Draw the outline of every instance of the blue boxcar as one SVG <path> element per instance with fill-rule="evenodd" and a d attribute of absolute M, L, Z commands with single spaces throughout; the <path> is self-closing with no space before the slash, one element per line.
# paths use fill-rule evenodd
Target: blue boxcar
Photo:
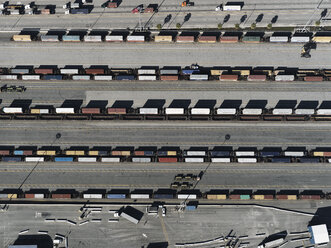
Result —
<path fill-rule="evenodd" d="M 21 157 L 2 157 L 2 161 L 5 162 L 21 162 L 22 161 Z"/>
<path fill-rule="evenodd" d="M 106 198 L 107 197 L 109 199 L 125 199 L 126 198 L 126 194 L 107 194 Z"/>
<path fill-rule="evenodd" d="M 116 80 L 134 80 L 135 79 L 134 75 L 118 75 L 117 77 L 116 75 Z"/>
<path fill-rule="evenodd" d="M 54 161 L 57 162 L 73 162 L 74 158 L 73 160 L 73 157 L 55 157 Z"/>
<path fill-rule="evenodd" d="M 44 75 L 44 80 L 62 80 L 63 79 L 62 75 Z"/>

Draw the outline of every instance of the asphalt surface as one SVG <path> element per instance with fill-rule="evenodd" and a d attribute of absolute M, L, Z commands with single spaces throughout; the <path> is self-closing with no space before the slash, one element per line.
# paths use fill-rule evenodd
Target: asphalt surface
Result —
<path fill-rule="evenodd" d="M 287 237 L 288 241 L 300 237 L 307 237 L 307 225 L 318 208 L 326 208 L 330 206 L 328 202 L 293 201 L 289 202 L 278 202 L 274 205 L 290 211 L 282 211 L 266 207 L 259 207 L 248 205 L 199 206 L 197 210 L 193 211 L 176 212 L 174 206 L 167 206 L 167 213 L 166 217 L 146 215 L 145 210 L 146 205 L 132 206 L 145 214 L 137 225 L 133 224 L 122 218 L 115 218 L 108 210 L 118 210 L 124 205 L 116 205 L 112 206 L 87 204 L 88 207 L 98 206 L 102 209 L 100 213 L 93 213 L 86 219 L 79 221 L 79 211 L 80 205 L 15 205 L 11 204 L 6 212 L 2 212 L 0 216 L 0 224 L 1 230 L 0 243 L 2 247 L 6 247 L 17 239 L 19 232 L 27 230 L 23 235 L 36 235 L 40 230 L 47 231 L 50 238 L 54 238 L 57 233 L 67 237 L 70 247 L 107 247 L 110 243 L 115 247 L 147 247 L 149 243 L 166 242 L 172 247 L 179 243 L 192 243 L 201 242 L 221 237 L 226 237 L 233 230 L 231 234 L 235 239 L 241 236 L 249 236 L 240 240 L 240 242 L 247 242 L 250 247 L 256 247 L 266 236 L 285 230 L 292 234 Z M 308 246 L 309 240 L 295 241 L 288 242 L 285 248 L 295 247 L 303 244 Z M 76 226 L 64 222 L 45 222 L 45 218 L 52 219 L 66 219 L 76 222 Z M 107 219 L 117 219 L 120 221 L 110 223 Z M 263 201 L 259 203 L 268 206 L 271 202 Z M 309 214 L 301 214 L 291 210 L 303 211 Z M 100 219 L 100 222 L 92 222 L 92 219 Z M 78 225 L 87 219 L 86 225 Z M 294 232 L 305 232 L 302 234 L 294 234 Z M 218 241 L 217 246 L 225 243 Z M 211 247 L 201 245 L 198 247 Z"/>
<path fill-rule="evenodd" d="M 181 1 L 173 0 L 158 0 L 153 2 L 153 4 L 158 4 L 158 13 L 145 13 L 141 14 L 141 27 L 156 29 L 157 24 L 161 24 L 163 29 L 176 28 L 176 24 L 180 23 L 183 28 L 216 28 L 219 23 L 223 24 L 224 28 L 229 27 L 233 28 L 237 22 L 242 27 L 249 27 L 253 23 L 257 23 L 257 27 L 266 27 L 268 23 L 273 23 L 273 26 L 298 26 L 302 27 L 306 24 L 314 26 L 316 21 L 321 19 L 321 13 L 326 9 L 330 8 L 330 3 L 323 1 L 277 1 L 277 3 L 266 3 L 262 1 L 246 1 L 241 11 L 222 11 L 216 12 L 214 8 L 221 3 L 210 0 L 206 1 L 198 0 L 194 1 L 195 6 L 191 7 L 181 7 Z M 132 29 L 139 27 L 139 15 L 130 13 L 132 9 L 143 3 L 145 8 L 152 2 L 145 0 L 141 1 L 123 1 L 117 9 L 104 9 L 99 6 L 106 1 L 96 1 L 92 3 L 94 7 L 89 15 L 64 15 L 64 9 L 61 7 L 68 1 L 60 1 L 52 2 L 56 7 L 56 15 L 45 15 L 1 16 L 1 30 L 10 31 L 36 27 L 46 30 L 51 28 L 64 29 L 70 28 L 91 29 L 125 29 L 128 27 Z M 321 25 L 330 25 L 329 13 L 326 12 L 321 22 Z M 50 4 L 46 1 L 36 1 L 36 4 Z M 186 14 L 191 14 L 188 21 L 184 21 Z M 165 18 L 171 14 L 169 21 L 165 22 Z M 22 1 L 23 5 L 29 3 L 28 1 Z"/>

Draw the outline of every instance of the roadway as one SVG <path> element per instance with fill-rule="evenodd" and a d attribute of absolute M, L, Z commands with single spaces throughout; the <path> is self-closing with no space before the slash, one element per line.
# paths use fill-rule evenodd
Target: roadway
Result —
<path fill-rule="evenodd" d="M 330 56 L 331 48 L 330 44 L 318 44 L 317 49 L 311 52 L 311 59 L 301 58 L 300 53 L 302 44 L 272 44 L 268 43 L 254 44 L 245 44 L 241 43 L 235 44 L 163 44 L 156 43 L 132 44 L 125 43 L 117 44 L 102 43 L 97 45 L 88 43 L 69 44 L 65 43 L 54 43 L 46 44 L 38 42 L 26 43 L 2 42 L 0 46 L 3 55 L 6 59 L 0 61 L 0 66 L 9 67 L 17 65 L 57 65 L 61 67 L 65 65 L 81 65 L 85 67 L 91 65 L 107 65 L 111 67 L 115 67 L 137 68 L 143 66 L 180 66 L 184 67 L 196 62 L 201 66 L 261 66 L 311 68 L 331 68 Z"/>
<path fill-rule="evenodd" d="M 222 23 L 224 28 L 233 28 L 236 23 L 240 24 L 242 28 L 249 27 L 253 23 L 257 22 L 257 27 L 266 27 L 269 23 L 274 22 L 273 27 L 290 26 L 303 26 L 307 23 L 308 25 L 315 26 L 315 21 L 320 20 L 322 11 L 331 7 L 331 3 L 316 1 L 283 1 L 275 3 L 264 3 L 260 1 L 245 2 L 242 11 L 223 11 L 216 12 L 215 7 L 221 3 L 210 0 L 206 1 L 196 0 L 194 7 L 181 7 L 181 1 L 173 0 L 160 0 L 152 2 L 159 5 L 159 12 L 154 14 L 141 14 L 141 19 L 142 27 L 147 28 L 156 29 L 157 24 L 162 24 L 163 29 L 175 29 L 177 23 L 181 23 L 183 28 L 217 28 L 218 23 Z M 143 4 L 145 8 L 151 2 L 146 0 L 140 1 L 123 1 L 118 9 L 104 9 L 99 6 L 106 1 L 97 0 L 93 2 L 94 8 L 90 14 L 86 15 L 64 15 L 64 9 L 61 7 L 68 1 L 61 1 L 51 2 L 57 6 L 55 15 L 46 15 L 1 16 L 0 29 L 6 31 L 20 30 L 24 28 L 32 28 L 36 27 L 42 30 L 75 28 L 82 29 L 126 29 L 128 26 L 131 30 L 139 26 L 139 14 L 131 14 L 131 10 L 138 5 Z M 330 25 L 329 14 L 327 12 L 321 23 L 323 25 Z M 184 17 L 190 13 L 189 21 L 184 22 Z M 168 15 L 172 15 L 170 19 L 167 23 L 163 22 Z M 46 4 L 48 1 L 36 1 L 36 4 Z M 30 1 L 21 1 L 26 5 Z M 261 21 L 256 21 L 259 15 Z M 60 17 L 62 22 L 57 22 Z"/>

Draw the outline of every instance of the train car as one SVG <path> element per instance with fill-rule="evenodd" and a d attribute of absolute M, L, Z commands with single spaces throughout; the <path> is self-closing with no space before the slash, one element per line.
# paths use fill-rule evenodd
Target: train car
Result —
<path fill-rule="evenodd" d="M 12 41 L 21 42 L 30 42 L 32 41 L 31 36 L 32 35 L 13 35 L 12 39 L 14 40 Z"/>

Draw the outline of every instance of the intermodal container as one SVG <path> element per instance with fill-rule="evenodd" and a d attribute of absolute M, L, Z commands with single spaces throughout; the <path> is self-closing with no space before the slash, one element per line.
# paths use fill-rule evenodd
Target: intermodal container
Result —
<path fill-rule="evenodd" d="M 237 159 L 238 163 L 257 163 L 257 159 L 255 158 L 239 158 Z"/>
<path fill-rule="evenodd" d="M 61 114 L 73 114 L 75 113 L 74 108 L 56 108 L 55 111 L 56 113 Z"/>
<path fill-rule="evenodd" d="M 46 68 L 35 68 L 34 70 L 36 74 L 53 74 L 53 69 L 49 68 L 50 69 Z"/>
<path fill-rule="evenodd" d="M 294 75 L 276 75 L 275 77 L 275 81 L 294 81 L 295 78 Z"/>
<path fill-rule="evenodd" d="M 216 113 L 219 115 L 235 115 L 237 112 L 236 108 L 218 108 Z"/>
<path fill-rule="evenodd" d="M 287 195 L 289 201 L 290 200 L 297 200 L 297 195 Z"/>
<path fill-rule="evenodd" d="M 101 160 L 101 162 L 108 162 L 115 163 L 113 162 L 117 163 L 120 162 L 120 158 L 118 157 L 102 157 Z"/>
<path fill-rule="evenodd" d="M 41 109 L 31 108 L 30 111 L 31 114 L 49 114 L 50 112 L 50 110 L 48 109 Z"/>
<path fill-rule="evenodd" d="M 210 72 L 211 75 L 214 76 L 220 76 L 223 72 L 225 70 L 211 69 Z"/>
<path fill-rule="evenodd" d="M 102 199 L 102 197 L 103 199 L 102 194 L 91 194 L 85 193 L 84 195 L 83 193 L 83 198 L 86 199 Z"/>
<path fill-rule="evenodd" d="M 12 70 L 11 68 L 11 73 L 14 74 L 26 74 L 30 73 L 30 70 L 29 69 L 17 68 L 13 68 Z"/>
<path fill-rule="evenodd" d="M 23 109 L 19 107 L 4 107 L 3 110 L 4 113 L 9 113 L 13 114 L 18 113 L 23 113 Z"/>
<path fill-rule="evenodd" d="M 204 158 L 194 157 L 188 157 L 184 158 L 184 161 L 188 163 L 202 163 L 204 162 Z"/>
<path fill-rule="evenodd" d="M 237 43 L 239 39 L 238 40 L 238 36 L 224 36 L 220 37 L 220 42 L 223 43 Z"/>
<path fill-rule="evenodd" d="M 160 75 L 177 75 L 179 71 L 176 69 L 161 69 L 160 71 Z"/>
<path fill-rule="evenodd" d="M 107 108 L 107 113 L 110 114 L 126 114 L 127 112 L 126 108 Z"/>
<path fill-rule="evenodd" d="M 25 157 L 25 162 L 44 162 L 44 157 Z"/>
<path fill-rule="evenodd" d="M 37 153 L 37 155 L 43 155 L 52 156 L 56 155 L 56 151 L 54 150 L 38 150 Z"/>
<path fill-rule="evenodd" d="M 174 114 L 183 115 L 185 111 L 184 112 L 184 108 L 165 108 L 165 113 L 168 115 Z"/>
<path fill-rule="evenodd" d="M 33 41 L 31 40 L 31 36 L 29 35 L 13 35 L 13 41 L 29 42 Z"/>
<path fill-rule="evenodd" d="M 247 78 L 248 81 L 266 81 L 266 75 L 249 75 Z"/>
<path fill-rule="evenodd" d="M 306 154 L 302 151 L 285 151 L 284 154 L 286 156 L 301 157 L 305 155 Z"/>
<path fill-rule="evenodd" d="M 294 43 L 299 43 L 303 42 L 306 43 L 310 41 L 310 37 L 308 36 L 295 36 L 291 37 L 291 42 Z"/>
<path fill-rule="evenodd" d="M 177 81 L 178 79 L 178 75 L 161 75 L 160 78 L 161 81 Z"/>
<path fill-rule="evenodd" d="M 138 80 L 143 81 L 143 80 L 148 81 L 155 81 L 157 79 L 156 76 L 157 75 L 138 75 Z"/>
<path fill-rule="evenodd" d="M 105 36 L 105 41 L 108 42 L 123 42 L 123 36 L 119 35 L 107 35 L 109 36 Z"/>
<path fill-rule="evenodd" d="M 158 108 L 140 108 L 139 111 L 140 114 L 158 114 L 159 111 Z"/>
<path fill-rule="evenodd" d="M 132 160 L 132 162 L 139 163 L 149 163 L 151 162 L 151 158 L 147 157 L 133 157 Z"/>
<path fill-rule="evenodd" d="M 183 69 L 182 72 L 183 75 L 190 75 L 194 73 L 198 73 L 201 71 L 198 69 Z"/>
<path fill-rule="evenodd" d="M 97 158 L 95 157 L 78 157 L 78 162 L 94 162 L 92 163 L 97 162 Z"/>
<path fill-rule="evenodd" d="M 229 197 L 229 199 L 234 200 L 240 200 L 240 194 L 230 194 Z"/>
<path fill-rule="evenodd" d="M 187 150 L 189 151 L 185 151 L 186 156 L 206 156 L 206 151 L 197 151 Z"/>
<path fill-rule="evenodd" d="M 261 39 L 260 36 L 244 36 L 242 40 L 243 43 L 259 43 Z"/>
<path fill-rule="evenodd" d="M 316 112 L 317 115 L 331 115 L 331 109 L 318 109 Z"/>
<path fill-rule="evenodd" d="M 177 198 L 180 199 L 197 199 L 197 195 L 195 194 L 183 194 L 179 193 L 178 195 L 177 193 Z"/>
<path fill-rule="evenodd" d="M 7 194 L 7 198 L 10 199 L 16 199 L 17 198 L 17 194 Z"/>
<path fill-rule="evenodd" d="M 250 200 L 251 198 L 251 196 L 250 195 L 242 194 L 244 195 L 240 195 L 240 200 Z"/>
<path fill-rule="evenodd" d="M 44 42 L 58 42 L 59 40 L 58 35 L 41 35 L 41 41 Z"/>
<path fill-rule="evenodd" d="M 71 194 L 61 194 L 53 193 L 52 195 L 51 193 L 51 198 L 56 199 L 70 199 L 71 198 Z"/>
<path fill-rule="evenodd" d="M 74 80 L 81 80 L 86 81 L 90 80 L 90 75 L 73 75 L 72 78 Z"/>
<path fill-rule="evenodd" d="M 92 150 L 88 151 L 88 155 L 91 156 L 98 156 L 99 155 L 99 151 L 90 151 Z"/>
<path fill-rule="evenodd" d="M 126 194 L 106 194 L 106 198 L 109 199 L 125 199 L 126 198 Z"/>
<path fill-rule="evenodd" d="M 66 68 L 62 68 L 61 70 L 60 68 L 60 73 L 63 74 L 70 74 L 68 75 L 73 74 L 79 74 L 79 69 L 72 69 Z"/>
<path fill-rule="evenodd" d="M 44 75 L 44 80 L 62 80 L 63 79 L 62 75 Z"/>
<path fill-rule="evenodd" d="M 319 43 L 330 43 L 331 41 L 331 36 L 314 36 L 312 39 L 312 41 Z"/>
<path fill-rule="evenodd" d="M 97 68 L 93 69 L 91 68 L 87 68 L 86 70 L 85 68 L 85 73 L 88 74 L 94 74 L 92 75 L 97 74 L 104 74 L 105 72 L 105 70 L 101 68 Z"/>
<path fill-rule="evenodd" d="M 135 76 L 133 75 L 117 75 L 116 78 L 116 80 L 134 80 L 135 78 Z"/>
<path fill-rule="evenodd" d="M 253 197 L 251 197 L 255 200 L 264 200 L 265 199 L 264 195 L 253 195 Z"/>
<path fill-rule="evenodd" d="M 305 76 L 304 79 L 304 81 L 323 81 L 323 77 L 321 76 Z"/>
<path fill-rule="evenodd" d="M 6 194 L 0 193 L 0 198 L 8 198 L 8 194 Z"/>
<path fill-rule="evenodd" d="M 245 108 L 242 110 L 242 114 L 245 115 L 261 115 L 262 113 L 262 109 L 258 108 Z"/>
<path fill-rule="evenodd" d="M 295 114 L 304 115 L 313 115 L 315 113 L 315 109 L 296 109 L 295 112 Z"/>
<path fill-rule="evenodd" d="M 141 75 L 151 75 L 156 74 L 156 70 L 154 69 L 138 69 L 138 74 Z"/>
<path fill-rule="evenodd" d="M 300 160 L 301 163 L 318 163 L 320 162 L 319 158 L 317 158 L 311 157 L 313 158 L 305 157 L 301 157 Z"/>
<path fill-rule="evenodd" d="M 167 163 L 171 163 L 176 162 L 179 160 L 175 157 L 159 157 L 158 160 L 160 162 Z"/>
<path fill-rule="evenodd" d="M 42 15 L 49 15 L 51 13 L 50 10 L 51 9 L 42 9 L 41 12 Z"/>
<path fill-rule="evenodd" d="M 150 199 L 150 194 L 143 194 L 131 193 L 130 196 L 131 199 Z"/>
<path fill-rule="evenodd" d="M 183 36 L 181 35 L 177 37 L 176 41 L 180 43 L 190 43 L 194 42 L 195 38 L 194 36 Z"/>
<path fill-rule="evenodd" d="M 22 158 L 20 157 L 13 157 L 9 156 L 5 156 L 0 159 L 4 162 L 21 162 L 22 160 Z"/>
<path fill-rule="evenodd" d="M 153 198 L 156 199 L 173 199 L 174 197 L 174 195 L 172 194 L 167 194 L 155 193 Z"/>
<path fill-rule="evenodd" d="M 62 41 L 65 42 L 80 42 L 80 36 L 78 35 L 63 35 L 62 37 Z"/>
<path fill-rule="evenodd" d="M 219 77 L 220 81 L 238 81 L 238 75 L 220 75 Z"/>
<path fill-rule="evenodd" d="M 290 157 L 273 157 L 275 158 L 271 158 L 271 162 L 276 163 L 291 163 L 291 161 Z"/>
<path fill-rule="evenodd" d="M 293 114 L 293 109 L 280 108 L 276 108 L 272 110 L 272 113 L 275 115 L 289 115 Z"/>
<path fill-rule="evenodd" d="M 73 157 L 55 157 L 54 160 L 56 162 L 73 162 L 74 158 L 73 160 Z"/>
<path fill-rule="evenodd" d="M 40 80 L 40 75 L 22 75 L 22 80 Z"/>
<path fill-rule="evenodd" d="M 86 8 L 73 8 L 75 9 L 70 9 L 70 13 L 73 14 L 89 14 L 89 10 Z"/>
<path fill-rule="evenodd" d="M 0 75 L 0 80 L 17 80 L 17 75 Z"/>
<path fill-rule="evenodd" d="M 276 151 L 260 151 L 260 156 L 263 157 L 273 157 L 280 156 L 280 152 Z"/>
<path fill-rule="evenodd" d="M 216 43 L 217 39 L 217 37 L 215 36 L 201 36 L 198 38 L 198 42 L 201 43 Z"/>
<path fill-rule="evenodd" d="M 230 163 L 231 161 L 231 159 L 229 158 L 216 157 L 212 157 L 214 158 L 211 158 L 211 162 L 216 163 Z"/>
<path fill-rule="evenodd" d="M 83 107 L 81 110 L 82 113 L 85 114 L 99 114 L 101 113 L 100 108 L 91 108 Z"/>
<path fill-rule="evenodd" d="M 10 150 L 0 150 L 0 155 L 9 155 L 10 154 Z"/>
<path fill-rule="evenodd" d="M 255 156 L 255 151 L 235 151 L 235 154 L 237 157 L 242 156 Z"/>
<path fill-rule="evenodd" d="M 66 150 L 65 153 L 66 155 L 73 156 L 71 155 L 81 156 L 85 155 L 85 151 L 83 150 Z"/>
<path fill-rule="evenodd" d="M 14 155 L 23 155 L 28 156 L 29 155 L 33 155 L 33 151 L 31 150 L 16 150 L 12 153 L 14 153 Z"/>
<path fill-rule="evenodd" d="M 197 207 L 194 205 L 186 205 L 185 209 L 189 211 L 193 211 L 196 210 Z"/>
<path fill-rule="evenodd" d="M 288 42 L 289 38 L 286 36 L 271 36 L 270 38 L 270 42 Z"/>
<path fill-rule="evenodd" d="M 321 198 L 321 196 L 319 195 L 300 195 L 299 198 L 303 200 L 320 200 Z"/>
<path fill-rule="evenodd" d="M 167 156 L 176 156 L 177 155 L 177 151 L 167 151 Z"/>
<path fill-rule="evenodd" d="M 225 194 L 207 194 L 207 199 L 212 200 L 225 200 L 227 199 L 227 195 Z"/>
<path fill-rule="evenodd" d="M 145 36 L 139 35 L 129 35 L 127 38 L 127 42 L 144 42 L 145 40 Z"/>
<path fill-rule="evenodd" d="M 207 81 L 208 79 L 208 75 L 206 74 L 191 74 L 190 76 L 190 80 L 193 80 L 198 81 L 196 80 Z"/>
<path fill-rule="evenodd" d="M 191 110 L 191 114 L 194 115 L 209 115 L 211 111 L 210 110 L 209 108 L 192 108 Z"/>
<path fill-rule="evenodd" d="M 210 156 L 213 157 L 223 157 L 230 156 L 231 154 L 231 152 L 229 151 L 213 150 L 211 151 L 210 152 Z M 253 157 L 255 155 L 254 153 Z"/>
<path fill-rule="evenodd" d="M 84 37 L 84 41 L 87 42 L 102 42 L 102 36 L 100 35 L 87 35 L 85 36 Z"/>
<path fill-rule="evenodd" d="M 168 35 L 170 36 L 164 35 L 157 35 L 154 37 L 154 41 L 157 42 L 172 42 L 172 36 Z"/>
<path fill-rule="evenodd" d="M 99 80 L 100 81 L 104 80 L 105 81 L 109 81 L 113 79 L 114 78 L 110 75 L 95 75 L 94 78 L 94 80 Z"/>
<path fill-rule="evenodd" d="M 24 198 L 25 197 L 26 198 L 30 198 L 41 199 L 45 198 L 44 194 L 25 194 Z"/>

